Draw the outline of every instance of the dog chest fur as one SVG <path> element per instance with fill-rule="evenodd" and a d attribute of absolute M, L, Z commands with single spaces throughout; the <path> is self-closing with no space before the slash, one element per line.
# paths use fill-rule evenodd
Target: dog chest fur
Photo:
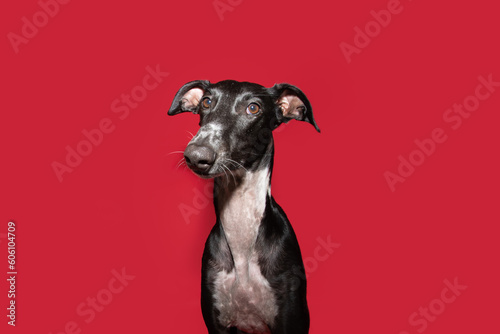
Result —
<path fill-rule="evenodd" d="M 269 169 L 263 169 L 255 172 L 248 172 L 242 177 L 241 182 L 230 184 L 219 183 L 219 211 L 221 222 L 226 238 L 220 242 L 227 242 L 234 262 L 233 268 L 230 272 L 220 271 L 216 276 L 214 283 L 214 292 L 215 306 L 218 310 L 220 323 L 228 327 L 234 326 L 248 333 L 269 333 L 268 325 L 272 325 L 278 311 L 276 300 L 269 283 L 262 274 L 258 262 L 259 254 L 255 248 L 255 244 L 266 203 L 266 196 L 269 190 Z"/>

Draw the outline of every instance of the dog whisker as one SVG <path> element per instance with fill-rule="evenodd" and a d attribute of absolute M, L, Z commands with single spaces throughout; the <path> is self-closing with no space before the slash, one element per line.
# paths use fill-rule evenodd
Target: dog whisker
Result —
<path fill-rule="evenodd" d="M 176 169 L 180 168 L 182 165 L 187 166 L 187 165 L 184 158 L 182 158 L 178 163 L 177 162 Z"/>
<path fill-rule="evenodd" d="M 184 151 L 173 151 L 171 152 L 166 154 L 168 157 L 168 155 L 177 154 L 184 154 Z"/>
<path fill-rule="evenodd" d="M 247 173 L 248 171 L 243 165 L 232 159 L 227 158 L 229 159 L 226 160 L 240 168 L 244 169 Z"/>
<path fill-rule="evenodd" d="M 235 184 L 236 184 L 236 180 L 234 175 L 230 168 L 228 168 L 225 164 L 221 164 L 221 166 L 226 169 L 227 169 L 227 170 L 231 175 Z"/>
<path fill-rule="evenodd" d="M 228 180 L 228 176 L 223 164 L 222 165 L 221 163 L 220 168 L 217 169 L 217 172 L 219 172 L 219 169 L 223 171 L 225 175 L 226 182 L 226 186 L 230 185 L 229 184 Z"/>

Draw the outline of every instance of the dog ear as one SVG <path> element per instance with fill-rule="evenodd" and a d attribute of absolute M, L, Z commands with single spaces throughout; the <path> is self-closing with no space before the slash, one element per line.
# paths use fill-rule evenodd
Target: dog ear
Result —
<path fill-rule="evenodd" d="M 278 98 L 275 102 L 279 109 L 277 117 L 279 122 L 287 123 L 289 120 L 294 119 L 307 122 L 313 125 L 318 132 L 321 132 L 314 119 L 311 106 L 306 96 L 300 89 L 292 85 L 285 83 L 275 84 L 272 89 Z"/>
<path fill-rule="evenodd" d="M 196 109 L 206 89 L 210 84 L 210 82 L 206 80 L 195 80 L 187 83 L 183 86 L 180 89 L 176 94 L 167 115 L 176 115 L 183 112 L 188 112 L 196 113 Z"/>

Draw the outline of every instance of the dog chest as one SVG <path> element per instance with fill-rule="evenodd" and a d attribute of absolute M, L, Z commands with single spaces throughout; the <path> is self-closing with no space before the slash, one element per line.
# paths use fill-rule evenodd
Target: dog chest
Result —
<path fill-rule="evenodd" d="M 247 262 L 237 265 L 229 272 L 222 271 L 217 274 L 214 283 L 214 292 L 215 306 L 219 312 L 219 320 L 221 324 L 227 327 L 236 327 L 245 332 L 250 333 L 269 333 L 268 325 L 272 325 L 278 312 L 276 300 L 268 281 L 263 276 L 258 265 L 256 255 Z"/>

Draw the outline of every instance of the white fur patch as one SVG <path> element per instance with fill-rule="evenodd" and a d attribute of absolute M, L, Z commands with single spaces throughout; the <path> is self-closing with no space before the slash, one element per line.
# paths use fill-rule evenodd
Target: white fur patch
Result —
<path fill-rule="evenodd" d="M 190 142 L 195 142 L 199 140 L 203 140 L 203 138 L 206 138 L 212 136 L 220 136 L 222 132 L 223 127 L 221 124 L 215 123 L 208 123 L 200 128 L 197 133 L 192 139 Z"/>
<path fill-rule="evenodd" d="M 269 183 L 269 169 L 246 173 L 241 183 L 234 189 L 223 189 L 219 195 L 219 212 L 225 235 L 235 263 L 232 272 L 223 271 L 217 274 L 215 282 L 215 291 L 214 295 L 216 306 L 220 313 L 219 320 L 222 325 L 229 327 L 234 326 L 248 333 L 269 333 L 268 325 L 272 325 L 278 312 L 276 300 L 269 283 L 262 274 L 258 262 L 258 255 L 255 250 L 255 245 L 261 220 L 264 213 Z"/>

